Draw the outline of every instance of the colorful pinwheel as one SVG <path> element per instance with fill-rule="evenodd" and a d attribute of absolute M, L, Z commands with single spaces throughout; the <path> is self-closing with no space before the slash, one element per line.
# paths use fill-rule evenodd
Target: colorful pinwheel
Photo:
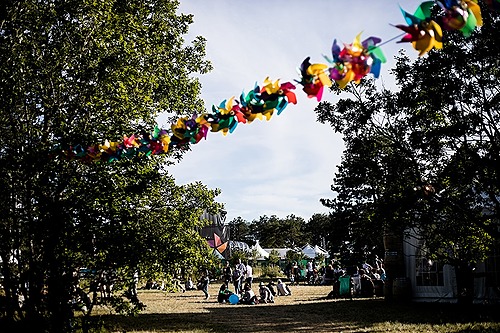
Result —
<path fill-rule="evenodd" d="M 278 79 L 274 83 L 267 77 L 264 81 L 264 85 L 260 91 L 260 98 L 263 102 L 263 115 L 269 120 L 271 115 L 274 110 L 277 110 L 278 115 L 284 110 L 289 103 L 297 104 L 295 93 L 291 90 L 295 89 L 295 86 L 289 82 L 280 84 Z"/>
<path fill-rule="evenodd" d="M 357 83 L 367 74 L 372 73 L 377 79 L 381 69 L 381 64 L 387 61 L 381 49 L 377 46 L 382 40 L 376 37 L 369 37 L 361 43 L 361 32 L 355 38 L 352 44 L 345 44 L 343 51 L 334 39 L 332 46 L 332 59 L 325 57 L 332 66 L 329 70 L 329 77 L 337 83 L 342 90 L 349 82 L 353 81 Z"/>
<path fill-rule="evenodd" d="M 467 0 L 446 0 L 442 1 L 436 0 L 437 4 L 443 9 L 445 15 L 440 18 L 442 26 L 445 30 L 460 30 L 465 37 L 469 37 L 477 26 L 482 26 L 482 20 L 481 11 L 477 1 Z"/>
<path fill-rule="evenodd" d="M 408 26 L 402 25 L 396 25 L 396 27 L 407 33 L 399 42 L 411 42 L 413 47 L 419 52 L 419 56 L 422 56 L 433 48 L 440 49 L 442 48 L 442 29 L 436 22 L 430 19 L 431 13 L 431 9 L 434 5 L 434 1 L 426 1 L 419 6 L 413 16 L 402 9 L 401 10 Z"/>
<path fill-rule="evenodd" d="M 302 85 L 303 85 L 303 90 L 307 95 L 310 98 L 316 97 L 318 101 L 321 101 L 322 96 L 324 88 L 324 86 L 330 87 L 332 83 L 326 73 L 328 66 L 324 64 L 310 64 L 310 57 L 307 57 L 302 63 L 298 71 L 301 76 L 301 81 L 295 81 Z"/>

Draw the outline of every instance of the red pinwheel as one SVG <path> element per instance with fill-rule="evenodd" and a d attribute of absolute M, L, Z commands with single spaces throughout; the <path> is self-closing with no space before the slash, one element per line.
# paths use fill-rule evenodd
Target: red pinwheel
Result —
<path fill-rule="evenodd" d="M 316 97 L 317 101 L 321 101 L 323 91 L 326 84 L 329 88 L 332 84 L 325 72 L 327 65 L 321 64 L 310 64 L 310 57 L 307 57 L 302 63 L 298 71 L 301 76 L 301 80 L 296 82 L 303 85 L 303 90 L 308 96 L 310 98 Z"/>

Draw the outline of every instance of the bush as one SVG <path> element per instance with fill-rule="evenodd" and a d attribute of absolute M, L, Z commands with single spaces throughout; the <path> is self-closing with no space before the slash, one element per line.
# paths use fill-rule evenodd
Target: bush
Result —
<path fill-rule="evenodd" d="M 264 277 L 274 278 L 278 277 L 282 275 L 282 273 L 279 266 L 263 266 L 262 268 L 262 272 L 261 276 Z"/>

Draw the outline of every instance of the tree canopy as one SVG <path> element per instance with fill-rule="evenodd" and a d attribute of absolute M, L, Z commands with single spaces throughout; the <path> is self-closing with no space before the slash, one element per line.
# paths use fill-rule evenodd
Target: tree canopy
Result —
<path fill-rule="evenodd" d="M 399 55 L 393 73 L 396 77 L 397 91 L 376 87 L 372 80 L 366 80 L 358 86 L 351 85 L 346 91 L 353 95 L 334 104 L 323 102 L 317 108 L 318 121 L 330 123 L 335 130 L 343 134 L 346 148 L 332 188 L 336 195 L 333 199 L 324 199 L 323 203 L 333 209 L 334 218 L 344 219 L 358 245 L 375 244 L 365 237 L 371 234 L 380 235 L 385 232 L 415 231 L 426 240 L 429 255 L 457 268 L 468 266 L 484 259 L 491 249 L 493 237 L 498 237 L 497 229 L 500 193 L 499 164 L 500 71 L 497 57 L 500 39 L 497 33 L 500 21 L 498 12 L 483 10 L 483 27 L 467 38 L 458 33 L 450 32 L 442 50 L 434 50 L 412 62 L 403 54 Z"/>
<path fill-rule="evenodd" d="M 127 287 L 135 271 L 145 278 L 161 272 L 166 277 L 209 264 L 206 243 L 195 231 L 204 224 L 199 218 L 203 210 L 216 211 L 221 207 L 214 200 L 219 192 L 198 183 L 178 187 L 165 166 L 182 158 L 182 149 L 171 155 L 125 159 L 112 163 L 83 163 L 65 158 L 60 149 L 78 145 L 84 146 L 138 132 L 152 130 L 160 112 L 174 117 L 191 114 L 204 106 L 199 96 L 200 84 L 193 74 L 204 74 L 212 68 L 205 58 L 205 40 L 197 36 L 190 45 L 183 40 L 193 16 L 177 13 L 178 1 L 155 1 L 22 1 L 6 0 L 0 6 L 0 165 L 1 169 L 0 248 L 1 267 L 8 319 L 25 318 L 39 331 L 59 332 L 71 330 L 71 305 L 80 290 L 91 296 L 97 295 L 97 286 L 104 274 L 115 274 L 116 297 L 108 301 L 118 309 L 138 309 L 139 301 L 128 302 L 118 291 L 120 286 Z M 83 268 L 92 272 L 88 286 L 75 282 Z M 97 300 L 93 298 L 88 313 Z"/>

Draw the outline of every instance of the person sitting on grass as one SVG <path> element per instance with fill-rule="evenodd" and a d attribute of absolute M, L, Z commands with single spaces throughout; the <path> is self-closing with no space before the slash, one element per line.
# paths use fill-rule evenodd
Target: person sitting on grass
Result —
<path fill-rule="evenodd" d="M 361 288 L 361 296 L 364 297 L 373 297 L 374 295 L 374 284 L 371 277 L 367 275 L 365 270 L 360 268 L 359 272 L 359 276 Z"/>
<path fill-rule="evenodd" d="M 260 282 L 259 286 L 260 302 L 265 303 L 274 303 L 274 297 L 270 290 L 267 286 L 265 286 L 263 282 Z"/>
<path fill-rule="evenodd" d="M 221 303 L 225 303 L 229 302 L 229 298 L 233 293 L 233 292 L 229 290 L 227 284 L 225 283 L 223 283 L 220 288 L 219 290 L 218 297 L 218 302 Z"/>
<path fill-rule="evenodd" d="M 291 291 L 288 286 L 284 283 L 283 283 L 281 279 L 278 279 L 277 282 L 277 295 L 280 296 L 288 296 L 292 294 Z"/>
<path fill-rule="evenodd" d="M 273 297 L 277 296 L 276 290 L 275 288 L 276 284 L 271 280 L 268 284 L 267 287 L 270 291 Z"/>
<path fill-rule="evenodd" d="M 242 304 L 254 305 L 259 303 L 259 301 L 257 297 L 249 284 L 245 284 L 242 298 L 239 303 Z"/>
<path fill-rule="evenodd" d="M 185 283 L 185 290 L 187 291 L 191 290 L 195 290 L 197 289 L 193 282 L 191 277 L 188 277 L 188 278 Z"/>

